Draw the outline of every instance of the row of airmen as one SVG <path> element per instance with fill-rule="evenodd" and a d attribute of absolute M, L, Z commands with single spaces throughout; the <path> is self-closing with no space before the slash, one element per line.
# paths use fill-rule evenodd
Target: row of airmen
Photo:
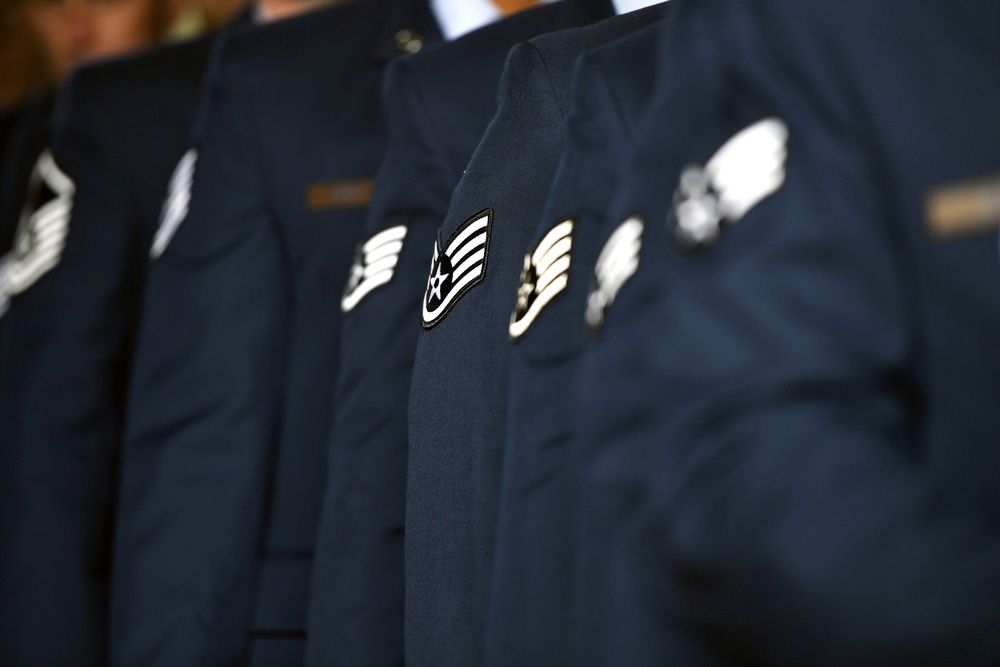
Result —
<path fill-rule="evenodd" d="M 354 0 L 261 27 L 273 0 L 262 0 L 216 35 L 80 69 L 63 90 L 0 283 L 8 301 L 0 336 L 0 665 L 402 665 L 414 667 L 601 665 L 1000 665 L 1000 260 L 999 4 L 992 0 L 670 0 L 559 0 L 500 20 L 504 5 L 466 0 Z"/>

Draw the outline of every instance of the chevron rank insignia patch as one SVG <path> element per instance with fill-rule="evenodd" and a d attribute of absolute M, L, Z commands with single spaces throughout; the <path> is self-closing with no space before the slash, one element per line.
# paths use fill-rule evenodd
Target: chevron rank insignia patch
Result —
<path fill-rule="evenodd" d="M 422 307 L 422 324 L 425 329 L 429 329 L 440 323 L 463 294 L 483 281 L 485 274 L 493 215 L 493 209 L 486 209 L 463 223 L 452 235 L 444 247 L 441 242 L 440 233 L 436 242 L 432 263 Z"/>
<path fill-rule="evenodd" d="M 746 128 L 727 141 L 703 167 L 691 166 L 684 170 L 674 197 L 675 239 L 682 248 L 687 249 L 710 245 L 718 239 L 723 225 L 736 223 L 761 201 L 778 190 L 784 182 L 786 175 L 788 129 L 785 123 L 775 118 L 767 118 Z"/>
<path fill-rule="evenodd" d="M 58 168 L 51 153 L 46 150 L 40 156 L 30 177 L 28 199 L 21 215 L 12 250 L 0 264 L 0 311 L 6 310 L 8 299 L 26 290 L 58 264 L 67 240 L 75 186 L 72 180 Z"/>
<path fill-rule="evenodd" d="M 532 253 L 526 255 L 520 281 L 515 308 L 510 320 L 509 333 L 511 340 L 515 342 L 521 339 L 528 331 L 549 302 L 566 289 L 569 280 L 574 220 L 565 220 L 554 227 L 547 233 Z"/>
<path fill-rule="evenodd" d="M 372 236 L 358 246 L 348 282 L 341 301 L 342 312 L 346 314 L 350 312 L 369 294 L 375 289 L 388 283 L 392 280 L 407 234 L 407 226 L 399 225 L 384 230 Z"/>
<path fill-rule="evenodd" d="M 636 217 L 632 217 L 621 224 L 613 233 L 604 246 L 597 260 L 592 280 L 591 290 L 588 296 L 585 314 L 585 320 L 588 332 L 593 336 L 603 325 L 607 309 L 611 306 L 625 284 L 638 270 L 644 222 Z"/>
<path fill-rule="evenodd" d="M 187 215 L 189 210 L 194 173 L 198 157 L 197 149 L 190 149 L 181 159 L 175 168 L 168 187 L 168 193 L 162 209 L 160 225 L 155 234 L 150 251 L 151 258 L 155 260 L 161 256 Z"/>

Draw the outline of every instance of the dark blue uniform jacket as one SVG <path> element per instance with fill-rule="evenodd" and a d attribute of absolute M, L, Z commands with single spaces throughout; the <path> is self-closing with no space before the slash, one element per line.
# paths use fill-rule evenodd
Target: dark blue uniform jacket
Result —
<path fill-rule="evenodd" d="M 54 267 L 12 298 L 11 310 L 0 320 L 0 430 L 9 483 L 3 485 L 0 578 L 0 654 L 20 664 L 106 664 L 108 593 L 115 472 L 123 427 L 124 395 L 149 247 L 170 172 L 187 145 L 212 39 L 205 38 L 83 68 L 74 74 L 62 92 L 52 126 L 51 150 L 59 169 L 73 182 L 70 206 L 66 211 L 65 245 Z"/>
<path fill-rule="evenodd" d="M 622 36 L 651 20 L 644 11 L 586 27 L 540 37 L 511 50 L 501 84 L 498 110 L 454 194 L 450 208 L 433 251 L 434 260 L 420 314 L 425 329 L 418 341 L 409 408 L 410 440 L 406 527 L 406 660 L 414 666 L 476 664 L 484 655 L 485 619 L 493 561 L 505 415 L 508 339 L 507 326 L 527 245 L 541 215 L 545 197 L 564 144 L 563 119 L 572 102 L 571 83 L 573 61 L 582 52 Z"/>
<path fill-rule="evenodd" d="M 577 496 L 572 437 L 576 425 L 572 399 L 577 383 L 576 362 L 585 337 L 584 310 L 598 253 L 597 237 L 607 227 L 606 208 L 619 183 L 622 163 L 633 143 L 636 119 L 643 110 L 654 75 L 654 49 L 659 28 L 655 23 L 594 52 L 581 56 L 575 73 L 573 106 L 567 118 L 567 142 L 537 229 L 527 249 L 515 306 L 509 315 L 510 361 L 502 486 L 492 593 L 490 600 L 488 655 L 492 664 L 581 664 L 565 653 L 567 640 L 584 641 L 590 650 L 578 659 L 593 660 L 603 638 L 603 624 L 592 624 L 581 615 L 605 581 L 592 576 L 595 562 L 603 559 L 605 539 L 590 526 L 582 540 L 576 533 L 580 504 L 588 508 L 591 498 Z M 571 633 L 572 626 L 582 631 L 578 637 Z"/>
<path fill-rule="evenodd" d="M 0 158 L 6 155 L 8 147 L 13 139 L 16 125 L 20 116 L 20 105 L 16 105 L 5 109 L 0 114 Z"/>
<path fill-rule="evenodd" d="M 730 66 L 726 91 L 681 138 L 663 129 L 674 108 L 658 105 L 642 133 L 651 151 L 632 170 L 639 186 L 628 209 L 644 212 L 647 224 L 638 271 L 606 314 L 606 326 L 589 354 L 580 425 L 608 450 L 604 462 L 594 460 L 591 478 L 607 475 L 619 447 L 634 453 L 630 482 L 617 490 L 633 492 L 634 529 L 610 575 L 648 592 L 647 608 L 664 630 L 683 628 L 726 664 L 983 665 L 1000 660 L 1000 554 L 997 471 L 1000 310 L 995 208 L 983 204 L 996 189 L 1000 138 L 993 115 L 1000 96 L 995 78 L 997 5 L 973 0 L 945 5 L 931 2 L 720 3 L 716 18 Z M 629 433 L 613 428 L 612 417 L 633 424 Z"/>
<path fill-rule="evenodd" d="M 0 255 L 11 250 L 14 237 L 28 196 L 30 177 L 39 156 L 49 143 L 51 117 L 55 101 L 55 93 L 43 93 L 8 111 L 0 121 L 0 173 Z"/>
<path fill-rule="evenodd" d="M 436 39 L 438 32 L 424 1 L 372 0 L 335 6 L 234 36 L 226 44 L 196 132 L 189 209 L 173 235 L 161 234 L 149 275 L 129 400 L 112 614 L 115 661 L 119 664 L 225 664 L 248 658 L 251 664 L 298 664 L 303 660 L 310 569 L 326 471 L 326 446 L 333 414 L 340 317 L 336 304 L 345 283 L 370 196 L 372 179 L 385 147 L 378 96 L 385 62 L 421 39 Z"/>
<path fill-rule="evenodd" d="M 403 662 L 403 532 L 408 444 L 406 410 L 429 249 L 446 214 L 451 194 L 496 109 L 496 93 L 508 48 L 541 33 L 596 21 L 612 12 L 607 0 L 562 0 L 476 31 L 453 43 L 432 47 L 413 57 L 394 62 L 388 69 L 383 97 L 389 128 L 389 146 L 376 181 L 374 200 L 341 305 L 345 315 L 341 336 L 341 365 L 327 489 L 314 568 L 310 618 L 309 663 L 319 665 L 395 665 Z"/>

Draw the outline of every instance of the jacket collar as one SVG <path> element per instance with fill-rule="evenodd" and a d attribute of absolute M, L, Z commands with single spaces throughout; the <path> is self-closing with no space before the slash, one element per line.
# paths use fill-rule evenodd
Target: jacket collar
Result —
<path fill-rule="evenodd" d="M 560 12 L 560 19 L 564 25 L 574 25 L 585 26 L 608 18 L 615 15 L 615 8 L 612 0 L 563 0 L 557 4 Z"/>
<path fill-rule="evenodd" d="M 384 65 L 396 57 L 418 51 L 423 45 L 442 40 L 442 33 L 435 19 L 428 0 L 385 0 L 386 10 L 384 21 L 374 47 L 373 58 L 379 65 Z"/>

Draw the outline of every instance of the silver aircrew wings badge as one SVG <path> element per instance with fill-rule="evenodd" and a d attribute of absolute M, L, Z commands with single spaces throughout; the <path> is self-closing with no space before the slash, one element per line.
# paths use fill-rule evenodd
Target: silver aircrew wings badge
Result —
<path fill-rule="evenodd" d="M 43 276 L 58 265 L 66 244 L 75 189 L 75 184 L 56 164 L 51 152 L 47 150 L 41 154 L 34 167 L 29 182 L 28 199 L 21 214 L 12 251 L 0 261 L 0 316 L 6 311 L 10 298 L 25 291 Z"/>
<path fill-rule="evenodd" d="M 766 118 L 742 130 L 727 141 L 704 166 L 689 166 L 682 172 L 679 186 L 674 195 L 675 239 L 684 250 L 713 244 L 719 236 L 723 225 L 736 223 L 761 201 L 778 190 L 784 182 L 786 175 L 787 144 L 789 132 L 785 123 L 776 118 Z"/>
<path fill-rule="evenodd" d="M 341 301 L 341 311 L 346 314 L 350 312 L 369 294 L 375 289 L 388 283 L 392 280 L 401 253 L 403 249 L 407 230 L 406 225 L 398 225 L 384 230 L 375 234 L 360 244 L 357 249 L 347 285 Z"/>
<path fill-rule="evenodd" d="M 422 307 L 422 326 L 428 330 L 441 322 L 462 295 L 483 281 L 485 274 L 493 216 L 493 209 L 486 209 L 463 223 L 450 237 L 445 247 L 441 244 L 440 231 L 435 245 L 432 263 Z"/>
<path fill-rule="evenodd" d="M 548 304 L 568 287 L 574 220 L 565 220 L 556 225 L 546 234 L 532 253 L 526 255 L 519 285 L 516 304 L 510 320 L 509 333 L 511 340 L 515 342 L 525 335 Z"/>
<path fill-rule="evenodd" d="M 194 173 L 198 157 L 197 149 L 190 149 L 183 156 L 174 170 L 168 188 L 168 193 L 162 209 L 160 223 L 154 237 L 150 251 L 151 259 L 158 259 L 163 253 L 187 215 L 189 211 Z"/>
<path fill-rule="evenodd" d="M 594 335 L 604 323 L 606 311 L 612 304 L 627 281 L 634 275 L 638 268 L 644 227 L 643 221 L 635 216 L 624 221 L 612 234 L 604 246 L 597 260 L 587 301 L 585 315 L 585 321 L 589 335 Z"/>

